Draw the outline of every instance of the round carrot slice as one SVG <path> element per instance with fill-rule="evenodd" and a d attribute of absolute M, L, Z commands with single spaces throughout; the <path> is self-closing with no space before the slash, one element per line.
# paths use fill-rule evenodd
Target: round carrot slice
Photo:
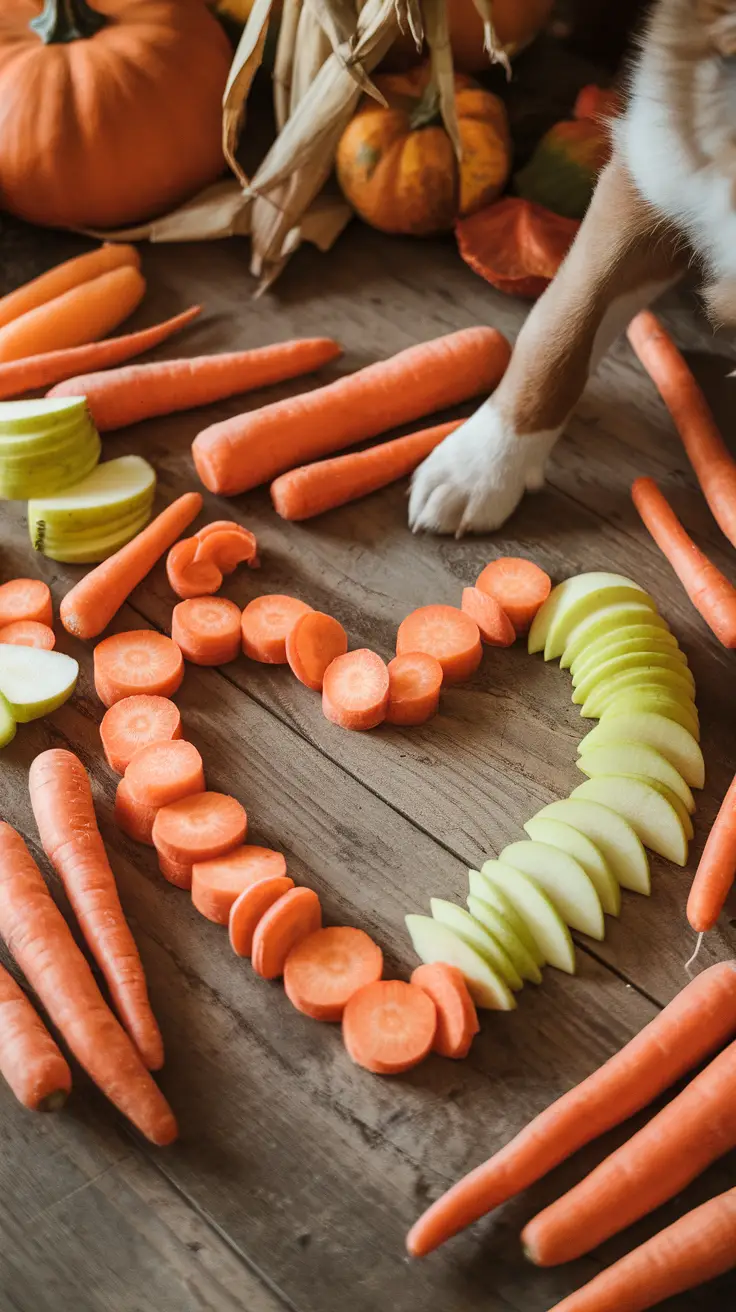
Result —
<path fill-rule="evenodd" d="M 189 599 L 216 593 L 222 585 L 223 577 L 221 571 L 213 560 L 209 559 L 203 561 L 195 560 L 199 544 L 196 537 L 192 536 L 175 543 L 168 552 L 166 564 L 167 577 L 172 590 L 182 599 Z"/>
<path fill-rule="evenodd" d="M 195 560 L 196 564 L 212 562 L 222 574 L 231 574 L 239 564 L 246 563 L 252 567 L 258 566 L 256 538 L 252 533 L 236 524 L 227 524 L 216 529 L 211 526 L 209 532 L 203 536 L 196 535 L 198 540 Z"/>
<path fill-rule="evenodd" d="M 544 570 L 533 562 L 524 559 L 503 557 L 490 562 L 481 573 L 476 582 L 476 587 L 495 598 L 507 615 L 518 635 L 528 630 L 537 611 L 546 600 L 551 590 L 551 580 Z"/>
<path fill-rule="evenodd" d="M 181 889 L 190 890 L 192 883 L 192 874 L 193 868 L 191 864 L 174 861 L 158 852 L 158 859 L 159 869 L 168 882 Z"/>
<path fill-rule="evenodd" d="M 285 992 L 295 1008 L 316 1020 L 330 1022 L 340 1021 L 349 998 L 361 988 L 380 979 L 383 971 L 383 955 L 379 946 L 361 929 L 350 927 L 329 927 L 318 930 L 305 938 L 293 948 L 286 959 L 283 974 Z"/>
<path fill-rule="evenodd" d="M 0 629 L 0 644 L 21 645 L 46 650 L 52 650 L 55 645 L 55 635 L 52 629 L 47 624 L 32 620 L 17 620 Z"/>
<path fill-rule="evenodd" d="M 377 654 L 367 649 L 358 649 L 337 657 L 328 667 L 324 674 L 323 685 L 323 711 L 326 718 L 338 726 L 352 730 L 369 730 L 379 725 L 385 719 L 389 696 L 389 674 L 385 663 Z"/>
<path fill-rule="evenodd" d="M 299 681 L 316 691 L 321 691 L 325 672 L 332 661 L 347 651 L 348 642 L 346 632 L 336 619 L 320 612 L 311 611 L 297 620 L 286 639 L 286 656 L 291 669 Z"/>
<path fill-rule="evenodd" d="M 455 966 L 439 962 L 420 966 L 415 969 L 410 981 L 428 994 L 435 1004 L 437 1015 L 437 1025 L 433 1043 L 433 1050 L 442 1056 L 459 1059 L 467 1055 L 475 1035 L 480 1030 L 476 1009 L 462 972 Z"/>
<path fill-rule="evenodd" d="M 466 587 L 462 594 L 462 611 L 477 623 L 482 641 L 490 645 L 504 647 L 512 645 L 516 638 L 516 632 L 510 620 L 496 599 L 476 587 Z"/>
<path fill-rule="evenodd" d="M 174 862 L 191 863 L 208 860 L 224 855 L 244 842 L 247 828 L 247 815 L 241 804 L 233 797 L 215 792 L 202 792 L 179 800 L 160 809 L 157 814 L 153 829 L 153 839 L 158 852 Z"/>
<path fill-rule="evenodd" d="M 0 585 L 0 628 L 20 620 L 32 620 L 51 627 L 53 620 L 51 592 L 44 582 L 35 579 L 17 578 Z"/>
<path fill-rule="evenodd" d="M 107 710 L 100 725 L 100 735 L 104 752 L 110 768 L 122 775 L 136 753 L 151 743 L 179 739 L 181 735 L 181 718 L 178 708 L 170 699 L 157 696 L 137 695 L 120 700 Z"/>
<path fill-rule="evenodd" d="M 215 923 L 227 924 L 233 904 L 245 889 L 267 878 L 286 875 L 286 862 L 284 856 L 279 852 L 253 845 L 243 845 L 225 856 L 194 864 L 192 879 L 192 901 L 201 914 Z"/>
<path fill-rule="evenodd" d="M 443 669 L 444 681 L 449 684 L 459 682 L 470 677 L 479 666 L 482 656 L 482 648 L 479 630 L 475 620 L 455 607 L 438 604 L 425 606 L 414 611 L 402 621 L 398 630 L 396 646 L 397 656 L 421 651 L 436 657 Z"/>
<path fill-rule="evenodd" d="M 152 742 L 134 754 L 125 772 L 125 779 L 133 799 L 141 805 L 159 808 L 198 793 L 204 793 L 205 784 L 202 757 L 194 745 L 183 739 Z"/>
<path fill-rule="evenodd" d="M 97 644 L 93 656 L 95 688 L 102 702 L 108 707 L 129 696 L 143 693 L 168 697 L 177 691 L 183 679 L 184 667 L 181 651 L 171 639 L 152 630 L 143 629 L 114 635 Z"/>
<path fill-rule="evenodd" d="M 115 798 L 114 819 L 119 828 L 133 840 L 154 847 L 152 834 L 154 821 L 157 813 L 156 808 L 144 806 L 135 801 L 124 777 L 118 784 Z"/>
<path fill-rule="evenodd" d="M 309 605 L 293 597 L 277 594 L 268 594 L 252 600 L 245 608 L 242 615 L 242 644 L 245 655 L 262 663 L 287 664 L 286 643 L 288 635 L 302 616 L 313 611 Z"/>
<path fill-rule="evenodd" d="M 265 878 L 245 888 L 232 904 L 228 920 L 230 943 L 235 953 L 241 957 L 250 957 L 252 951 L 253 937 L 257 926 L 264 915 L 275 903 L 294 888 L 294 881 L 286 875 L 272 875 Z"/>
<path fill-rule="evenodd" d="M 217 597 L 198 597 L 180 602 L 174 609 L 172 615 L 172 637 L 186 659 L 201 666 L 220 665 L 236 659 L 240 652 L 241 640 L 241 616 L 239 608 L 230 600 Z"/>
<path fill-rule="evenodd" d="M 297 887 L 288 892 L 269 908 L 258 922 L 253 935 L 251 958 L 255 973 L 266 979 L 275 979 L 282 975 L 287 957 L 296 945 L 309 935 L 321 928 L 321 905 L 317 895 L 312 889 Z"/>
<path fill-rule="evenodd" d="M 431 1050 L 436 1031 L 437 1017 L 435 1004 L 428 994 L 415 985 L 395 980 L 382 980 L 367 985 L 354 994 L 347 1003 L 343 1017 L 343 1040 L 348 1054 L 355 1063 L 377 1074 L 399 1074 L 419 1064 Z"/>
<path fill-rule="evenodd" d="M 423 652 L 408 652 L 394 658 L 388 665 L 389 683 L 389 702 L 386 717 L 388 723 L 404 726 L 414 726 L 425 722 L 437 712 L 443 680 L 443 668 L 435 657 Z"/>

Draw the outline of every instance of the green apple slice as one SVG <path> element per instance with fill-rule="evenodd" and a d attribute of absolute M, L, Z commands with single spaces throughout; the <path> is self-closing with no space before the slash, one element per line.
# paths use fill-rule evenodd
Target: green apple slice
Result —
<path fill-rule="evenodd" d="M 89 415 L 85 396 L 46 398 L 0 402 L 0 437 L 12 437 L 42 431 L 52 432 L 56 428 L 63 427 L 76 420 Z"/>
<path fill-rule="evenodd" d="M 16 732 L 16 720 L 12 712 L 10 705 L 4 696 L 0 693 L 0 748 L 4 747 L 10 743 L 14 737 Z"/>
<path fill-rule="evenodd" d="M 557 820 L 579 830 L 584 834 L 599 848 L 612 872 L 622 887 L 648 896 L 651 889 L 649 865 L 644 848 L 635 830 L 622 816 L 608 806 L 578 798 L 572 797 L 549 804 L 541 810 L 535 818 Z"/>
<path fill-rule="evenodd" d="M 40 536 L 34 541 L 34 548 L 41 551 L 47 558 L 66 563 L 95 563 L 106 559 L 134 538 L 149 522 L 152 511 L 152 505 L 138 512 L 137 517 L 122 527 L 112 527 L 107 533 L 98 528 L 96 536 L 84 537 L 75 542 L 73 538 L 59 541 Z"/>
<path fill-rule="evenodd" d="M 592 669 L 579 679 L 574 689 L 572 700 L 577 705 L 583 705 L 594 692 L 603 691 L 606 686 L 620 675 L 631 673 L 646 678 L 654 671 L 665 670 L 671 671 L 688 683 L 694 694 L 695 685 L 693 676 L 686 663 L 679 655 L 664 651 L 649 651 L 645 653 L 631 653 L 615 657 Z"/>
<path fill-rule="evenodd" d="M 574 683 L 578 682 L 587 669 L 621 655 L 651 650 L 677 652 L 682 663 L 686 663 L 686 658 L 679 648 L 675 636 L 669 631 L 645 624 L 640 624 L 605 634 L 600 639 L 585 646 L 579 655 L 571 662 L 570 671 Z"/>
<path fill-rule="evenodd" d="M 447 926 L 472 946 L 505 981 L 514 992 L 523 988 L 523 981 L 513 962 L 504 949 L 488 931 L 464 908 L 443 899 L 433 898 L 429 900 L 432 918 Z"/>
<path fill-rule="evenodd" d="M 136 523 L 146 514 L 151 514 L 152 498 L 137 505 L 133 511 L 120 516 L 110 516 L 105 523 L 92 523 L 86 528 L 74 531 L 66 530 L 58 531 L 54 525 L 43 519 L 28 522 L 35 550 L 41 550 L 47 545 L 54 547 L 62 547 L 70 544 L 74 545 L 93 544 L 101 537 L 116 532 L 122 532 L 132 523 Z"/>
<path fill-rule="evenodd" d="M 681 799 L 671 788 L 659 781 L 640 776 L 633 776 L 652 787 L 663 796 L 673 808 L 677 814 L 684 830 L 686 839 L 689 843 L 694 838 L 694 828 L 692 818 Z"/>
<path fill-rule="evenodd" d="M 578 747 L 579 755 L 584 756 L 605 746 L 614 745 L 622 742 L 644 744 L 660 753 L 678 772 L 690 787 L 702 788 L 705 781 L 705 769 L 703 755 L 698 743 L 691 733 L 676 721 L 651 711 L 613 713 L 609 711 L 604 714 L 599 724 L 584 737 Z"/>
<path fill-rule="evenodd" d="M 611 677 L 595 688 L 581 705 L 581 715 L 585 718 L 599 718 L 608 705 L 622 692 L 651 688 L 655 688 L 677 700 L 684 701 L 692 706 L 694 702 L 694 686 L 679 670 L 656 666 L 624 671 Z"/>
<path fill-rule="evenodd" d="M 549 897 L 532 878 L 496 860 L 490 860 L 483 865 L 482 873 L 506 895 L 527 923 L 548 963 L 569 974 L 574 974 L 576 969 L 574 945 L 567 926 Z"/>
<path fill-rule="evenodd" d="M 77 661 L 62 653 L 0 643 L 0 690 L 7 702 L 15 720 L 23 723 L 39 718 L 55 710 L 71 696 L 76 684 L 79 669 Z"/>
<path fill-rule="evenodd" d="M 627 775 L 638 776 L 667 786 L 682 802 L 689 814 L 695 811 L 695 802 L 690 788 L 680 773 L 662 753 L 645 743 L 621 740 L 591 749 L 580 755 L 577 762 L 578 768 L 589 778 L 601 775 Z"/>
<path fill-rule="evenodd" d="M 524 824 L 524 828 L 530 839 L 559 849 L 569 854 L 585 871 L 593 883 L 605 914 L 619 916 L 621 908 L 621 889 L 601 851 L 584 833 L 568 824 L 535 816 Z"/>
<path fill-rule="evenodd" d="M 136 513 L 151 503 L 155 492 L 156 474 L 151 465 L 143 458 L 133 455 L 117 458 L 100 464 L 83 480 L 59 495 L 31 500 L 28 512 L 29 526 L 38 520 L 43 520 L 47 528 L 59 534 L 74 534 L 100 525 L 111 526 L 112 521 Z"/>
<path fill-rule="evenodd" d="M 541 971 L 534 958 L 503 916 L 495 908 L 491 903 L 469 893 L 466 901 L 469 912 L 473 917 L 499 944 L 507 954 L 522 979 L 540 985 L 542 978 Z"/>
<path fill-rule="evenodd" d="M 653 713 L 660 717 L 669 719 L 688 731 L 697 744 L 700 740 L 699 718 L 694 704 L 688 699 L 681 699 L 659 687 L 646 686 L 633 690 L 629 688 L 618 693 L 601 714 L 601 720 L 644 713 L 648 714 Z"/>
<path fill-rule="evenodd" d="M 600 776 L 586 781 L 574 790 L 570 799 L 595 802 L 608 807 L 628 822 L 646 847 L 682 867 L 687 863 L 687 837 L 680 817 L 670 801 L 646 781 L 622 776 Z"/>
<path fill-rule="evenodd" d="M 479 871 L 471 869 L 468 874 L 469 892 L 471 896 L 488 904 L 501 916 L 522 943 L 537 966 L 540 967 L 548 964 L 525 920 L 521 917 L 514 906 L 499 887 L 495 885 Z"/>
<path fill-rule="evenodd" d="M 619 602 L 637 601 L 656 609 L 655 604 L 637 584 L 624 576 L 602 572 L 579 575 L 567 580 L 552 591 L 536 616 L 530 630 L 528 646 L 531 653 L 544 649 L 545 661 L 561 656 L 572 630 L 585 618 L 606 606 Z"/>
<path fill-rule="evenodd" d="M 466 941 L 453 932 L 448 926 L 429 917 L 409 913 L 404 919 L 416 954 L 424 964 L 439 962 L 455 966 L 463 974 L 472 997 L 477 1006 L 483 1009 L 510 1011 L 516 1007 L 516 1001 L 508 986 L 483 957 Z"/>
<path fill-rule="evenodd" d="M 500 861 L 529 876 L 542 888 L 569 927 L 600 941 L 605 937 L 603 909 L 594 885 L 582 867 L 572 856 L 556 847 L 533 841 L 520 841 L 506 847 L 498 856 Z"/>
<path fill-rule="evenodd" d="M 635 626 L 655 627 L 662 632 L 670 632 L 667 623 L 656 611 L 652 611 L 650 605 L 637 601 L 633 602 L 612 604 L 594 612 L 576 626 L 570 634 L 560 661 L 561 668 L 569 668 L 589 645 L 605 637 L 609 637 Z"/>
<path fill-rule="evenodd" d="M 6 499 L 26 499 L 39 496 L 52 495 L 86 477 L 97 464 L 101 450 L 100 438 L 94 430 L 89 436 L 69 444 L 66 448 L 50 456 L 40 453 L 27 460 L 15 462 L 5 461 L 0 455 L 0 496 Z"/>

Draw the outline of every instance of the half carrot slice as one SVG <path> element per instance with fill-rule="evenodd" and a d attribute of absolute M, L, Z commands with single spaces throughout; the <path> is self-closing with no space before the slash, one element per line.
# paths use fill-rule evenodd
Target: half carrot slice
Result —
<path fill-rule="evenodd" d="M 285 963 L 291 951 L 300 942 L 321 927 L 322 916 L 319 898 L 313 890 L 299 886 L 289 891 L 269 908 L 259 921 L 254 931 L 251 956 L 254 972 L 266 979 L 275 979 L 283 974 Z"/>
<path fill-rule="evenodd" d="M 215 792 L 200 792 L 159 809 L 153 828 L 153 839 L 158 852 L 169 860 L 183 864 L 209 860 L 224 855 L 244 842 L 247 828 L 247 815 L 241 804 L 233 797 Z"/>
<path fill-rule="evenodd" d="M 241 957 L 251 957 L 253 938 L 257 925 L 268 910 L 294 887 L 294 881 L 286 875 L 272 875 L 265 878 L 245 888 L 232 905 L 228 920 L 230 942 L 234 952 Z"/>
<path fill-rule="evenodd" d="M 192 901 L 201 914 L 215 923 L 227 924 L 233 904 L 245 889 L 267 878 L 282 876 L 286 874 L 286 861 L 282 853 L 254 845 L 243 845 L 222 857 L 194 864 L 192 878 Z"/>
<path fill-rule="evenodd" d="M 326 718 L 340 727 L 351 730 L 369 730 L 378 726 L 385 719 L 389 697 L 389 674 L 384 661 L 375 653 L 367 649 L 358 649 L 337 657 L 325 671 L 323 682 L 323 711 Z"/>
<path fill-rule="evenodd" d="M 4 627 L 16 621 L 31 620 L 51 627 L 53 620 L 51 594 L 47 585 L 39 579 L 16 578 L 8 581 L 0 586 L 0 627 Z"/>
<path fill-rule="evenodd" d="M 160 808 L 195 794 L 204 792 L 205 784 L 202 757 L 192 743 L 181 739 L 153 742 L 136 752 L 126 770 L 125 779 L 132 797 L 138 804 L 149 807 Z"/>
<path fill-rule="evenodd" d="M 145 806 L 135 801 L 126 780 L 122 778 L 118 784 L 115 797 L 114 818 L 116 824 L 131 840 L 154 847 L 152 833 L 154 821 L 157 813 L 156 808 Z"/>
<path fill-rule="evenodd" d="M 347 635 L 337 620 L 321 612 L 309 611 L 298 620 L 289 633 L 286 642 L 286 654 L 289 665 L 298 680 L 315 691 L 321 691 L 325 672 L 332 661 L 346 652 L 348 645 Z"/>
<path fill-rule="evenodd" d="M 277 594 L 268 594 L 254 599 L 244 609 L 241 623 L 243 652 L 252 659 L 267 664 L 287 664 L 286 641 L 291 631 L 302 616 L 312 611 L 312 607 L 293 597 Z"/>
<path fill-rule="evenodd" d="M 179 689 L 183 678 L 184 666 L 181 651 L 171 639 L 153 630 L 143 629 L 114 635 L 101 641 L 95 648 L 93 657 L 95 686 L 101 701 L 109 708 L 117 702 L 132 695 L 147 694 L 169 697 Z"/>
<path fill-rule="evenodd" d="M 386 722 L 400 726 L 414 726 L 425 722 L 437 712 L 443 680 L 443 669 L 436 657 L 422 652 L 408 652 L 394 658 L 388 665 L 389 683 L 389 702 L 386 715 Z"/>
<path fill-rule="evenodd" d="M 422 965 L 414 970 L 410 980 L 431 997 L 437 1010 L 437 1026 L 432 1049 L 442 1056 L 458 1059 L 466 1057 L 474 1036 L 480 1030 L 475 1006 L 462 973 L 458 968 L 448 964 L 440 962 Z"/>
<path fill-rule="evenodd" d="M 495 598 L 477 588 L 464 588 L 462 595 L 462 611 L 476 622 L 482 641 L 492 646 L 507 647 L 514 643 L 516 634 L 511 621 Z"/>
<path fill-rule="evenodd" d="M 20 645 L 45 650 L 52 650 L 55 645 L 55 635 L 52 628 L 46 624 L 33 620 L 17 620 L 0 629 L 0 644 Z"/>
<path fill-rule="evenodd" d="M 361 988 L 380 979 L 383 971 L 383 955 L 380 948 L 362 929 L 342 926 L 322 928 L 303 939 L 288 953 L 283 972 L 285 993 L 296 1009 L 316 1020 L 328 1022 L 339 1022 L 350 998 Z"/>
<path fill-rule="evenodd" d="M 134 755 L 143 748 L 153 743 L 181 739 L 181 720 L 180 713 L 174 702 L 169 699 L 155 695 L 136 695 L 121 700 L 107 710 L 100 725 L 100 735 L 104 752 L 110 768 L 120 774 L 124 774 Z"/>
<path fill-rule="evenodd" d="M 419 1064 L 430 1052 L 434 1041 L 437 1023 L 436 1007 L 431 997 L 416 985 L 394 980 L 382 980 L 366 986 L 353 995 L 346 1005 L 343 1017 L 343 1038 L 347 1051 L 353 1062 L 377 1074 L 399 1074 Z"/>
<path fill-rule="evenodd" d="M 397 655 L 419 652 L 424 652 L 435 657 L 442 667 L 445 682 L 449 684 L 462 681 L 470 677 L 479 666 L 482 656 L 482 647 L 479 629 L 475 620 L 455 607 L 444 605 L 428 605 L 414 611 L 402 621 L 398 629 L 396 647 Z"/>
<path fill-rule="evenodd" d="M 490 562 L 481 573 L 476 581 L 476 587 L 496 600 L 508 617 L 517 635 L 527 632 L 536 613 L 547 598 L 551 590 L 551 579 L 538 565 L 525 559 L 503 557 Z"/>
<path fill-rule="evenodd" d="M 186 659 L 195 664 L 203 666 L 212 666 L 224 664 L 236 659 L 240 652 L 241 642 L 241 614 L 239 608 L 229 599 L 218 597 L 197 597 L 180 602 L 174 609 L 172 615 L 172 637 Z"/>
<path fill-rule="evenodd" d="M 223 579 L 222 572 L 213 560 L 195 561 L 199 543 L 195 536 L 189 536 L 172 545 L 167 555 L 166 565 L 167 579 L 172 589 L 180 599 L 184 600 L 214 594 L 221 588 Z"/>

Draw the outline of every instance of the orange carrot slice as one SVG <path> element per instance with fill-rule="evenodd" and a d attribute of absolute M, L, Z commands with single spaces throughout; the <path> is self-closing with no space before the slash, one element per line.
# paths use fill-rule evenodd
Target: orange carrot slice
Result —
<path fill-rule="evenodd" d="M 213 666 L 227 663 L 237 658 L 241 647 L 241 612 L 233 602 L 225 598 L 215 597 L 197 597 L 180 602 L 174 609 L 172 615 L 172 638 L 188 661 L 201 666 Z"/>
<path fill-rule="evenodd" d="M 271 877 L 286 875 L 286 861 L 282 853 L 253 845 L 243 845 L 225 856 L 208 861 L 196 863 L 193 868 L 192 887 L 192 901 L 201 914 L 215 923 L 227 924 L 233 904 L 246 888 Z"/>
<path fill-rule="evenodd" d="M 157 812 L 156 808 L 144 806 L 134 800 L 127 781 L 123 777 L 118 784 L 115 797 L 114 818 L 116 824 L 124 833 L 134 841 L 153 847 L 153 825 Z"/>
<path fill-rule="evenodd" d="M 527 632 L 537 611 L 547 598 L 551 590 L 551 578 L 534 562 L 518 558 L 503 557 L 490 562 L 481 573 L 476 581 L 476 587 L 496 600 L 508 617 L 517 635 Z"/>
<path fill-rule="evenodd" d="M 340 727 L 351 730 L 369 730 L 378 726 L 385 719 L 389 697 L 389 677 L 386 665 L 379 655 L 367 649 L 358 649 L 337 657 L 325 671 L 323 682 L 323 711 L 326 718 Z"/>
<path fill-rule="evenodd" d="M 327 1022 L 340 1022 L 349 999 L 361 988 L 380 979 L 383 971 L 383 955 L 379 946 L 361 929 L 343 926 L 323 928 L 301 940 L 287 956 L 283 972 L 285 993 L 296 1009 L 316 1020 Z"/>
<path fill-rule="evenodd" d="M 222 571 L 213 560 L 196 561 L 197 550 L 199 545 L 197 537 L 193 536 L 181 540 L 173 545 L 168 552 L 166 563 L 167 578 L 172 589 L 182 600 L 213 594 L 219 590 L 223 580 Z"/>
<path fill-rule="evenodd" d="M 436 657 L 422 652 L 408 652 L 395 658 L 388 664 L 389 684 L 389 702 L 385 720 L 391 724 L 403 726 L 414 726 L 425 722 L 437 713 L 443 679 L 443 669 Z"/>
<path fill-rule="evenodd" d="M 107 710 L 100 725 L 100 735 L 106 759 L 111 769 L 119 774 L 124 774 L 134 755 L 143 748 L 153 743 L 181 739 L 181 718 L 178 708 L 171 700 L 160 696 L 137 695 L 120 700 Z"/>
<path fill-rule="evenodd" d="M 55 645 L 55 635 L 52 628 L 45 624 L 34 620 L 17 620 L 0 629 L 0 644 L 21 645 L 46 650 L 52 650 Z"/>
<path fill-rule="evenodd" d="M 490 645 L 504 647 L 512 645 L 516 637 L 514 627 L 505 612 L 494 598 L 476 587 L 463 588 L 461 607 L 464 614 L 474 620 L 478 627 L 482 641 Z"/>
<path fill-rule="evenodd" d="M 480 1030 L 476 1009 L 462 973 L 457 967 L 444 963 L 424 964 L 415 969 L 410 981 L 429 995 L 435 1004 L 437 1015 L 437 1026 L 432 1049 L 441 1056 L 457 1059 L 464 1058 L 469 1051 L 474 1035 Z"/>
<path fill-rule="evenodd" d="M 159 852 L 158 857 L 159 870 L 167 881 L 177 887 L 187 891 L 191 889 L 193 876 L 193 866 L 188 863 L 178 862 L 164 856 Z"/>
<path fill-rule="evenodd" d="M 394 980 L 382 980 L 366 986 L 353 995 L 346 1005 L 343 1017 L 343 1040 L 347 1051 L 353 1062 L 376 1074 L 399 1074 L 419 1064 L 430 1052 L 434 1041 L 437 1023 L 436 1007 L 431 997 L 416 985 Z"/>
<path fill-rule="evenodd" d="M 321 928 L 322 916 L 319 898 L 313 890 L 299 886 L 287 892 L 267 910 L 258 922 L 253 935 L 251 958 L 254 972 L 265 979 L 275 979 L 282 975 L 288 955 L 304 938 Z"/>
<path fill-rule="evenodd" d="M 241 621 L 242 644 L 245 655 L 256 661 L 271 664 L 287 664 L 286 643 L 289 634 L 298 620 L 304 615 L 311 612 L 312 608 L 304 602 L 292 597 L 278 594 L 268 594 L 252 600 L 244 609 Z"/>
<path fill-rule="evenodd" d="M 19 578 L 10 580 L 0 586 L 0 627 L 4 627 L 16 621 L 34 621 L 51 627 L 53 620 L 51 594 L 47 585 L 40 580 Z"/>
<path fill-rule="evenodd" d="M 459 609 L 446 605 L 428 605 L 414 611 L 402 621 L 397 634 L 396 651 L 399 656 L 407 653 L 424 652 L 435 657 L 443 668 L 444 683 L 456 683 L 470 677 L 479 666 L 482 656 L 482 647 L 479 629 L 476 621 Z"/>
<path fill-rule="evenodd" d="M 213 561 L 222 574 L 231 574 L 239 564 L 245 563 L 252 567 L 258 567 L 257 540 L 253 534 L 235 523 L 228 524 L 222 521 L 219 527 L 210 524 L 208 533 L 195 535 L 197 539 L 196 563 Z"/>
<path fill-rule="evenodd" d="M 126 770 L 125 778 L 132 797 L 141 806 L 159 808 L 204 791 L 205 786 L 202 756 L 193 744 L 181 738 L 177 740 L 155 741 L 136 752 Z"/>
<path fill-rule="evenodd" d="M 247 887 L 241 892 L 233 903 L 228 918 L 230 942 L 234 952 L 241 957 L 251 957 L 253 937 L 258 924 L 268 909 L 294 887 L 294 881 L 286 875 L 273 875 L 266 877 Z"/>
<path fill-rule="evenodd" d="M 241 804 L 234 797 L 214 792 L 203 792 L 179 800 L 158 810 L 153 829 L 153 839 L 158 852 L 172 861 L 182 863 L 206 861 L 224 855 L 244 842 L 247 829 L 247 815 Z"/>
<path fill-rule="evenodd" d="M 336 619 L 320 612 L 310 611 L 297 620 L 286 639 L 286 653 L 289 666 L 298 680 L 315 691 L 321 691 L 325 672 L 332 661 L 347 651 L 348 642 L 346 632 Z"/>
<path fill-rule="evenodd" d="M 108 708 L 117 702 L 132 695 L 145 694 L 169 697 L 179 689 L 183 678 L 184 668 L 181 652 L 175 642 L 154 630 L 143 629 L 114 635 L 100 642 L 95 648 L 93 658 L 95 686 L 99 697 Z"/>

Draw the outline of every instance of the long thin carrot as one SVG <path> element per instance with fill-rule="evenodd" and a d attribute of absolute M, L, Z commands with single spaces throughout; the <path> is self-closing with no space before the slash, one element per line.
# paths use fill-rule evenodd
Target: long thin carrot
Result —
<path fill-rule="evenodd" d="M 725 444 L 703 393 L 675 344 L 662 325 L 650 311 L 643 311 L 634 318 L 628 329 L 628 337 L 632 347 L 660 393 L 669 411 L 702 490 L 716 521 L 732 545 L 736 546 L 736 462 Z"/>
<path fill-rule="evenodd" d="M 30 1110 L 55 1111 L 63 1105 L 71 1088 L 71 1073 L 68 1064 L 26 995 L 10 974 L 0 965 L 0 1072 L 19 1101 Z"/>
<path fill-rule="evenodd" d="M 89 639 L 99 635 L 124 603 L 132 591 L 146 576 L 160 558 L 184 531 L 202 508 L 202 499 L 199 493 L 185 493 L 165 509 L 130 542 L 90 572 L 65 595 L 60 607 L 60 617 L 66 630 L 77 637 Z"/>
<path fill-rule="evenodd" d="M 89 780 L 83 765 L 72 752 L 53 748 L 35 757 L 29 772 L 30 797 L 42 845 L 63 884 L 86 941 L 106 981 L 118 1013 L 148 1069 L 157 1070 L 163 1065 L 164 1055 L 161 1034 L 150 1005 L 142 962 L 120 903 L 116 883 L 97 824 Z"/>
<path fill-rule="evenodd" d="M 406 350 L 319 389 L 210 426 L 197 436 L 191 448 L 198 473 L 208 490 L 230 496 L 248 490 L 301 463 L 339 451 L 355 443 L 492 389 L 505 371 L 511 351 L 506 339 L 493 328 L 478 327 L 462 330 Z"/>
<path fill-rule="evenodd" d="M 167 1102 L 143 1064 L 133 1044 L 104 1001 L 88 965 L 21 837 L 8 825 L 0 821 L 0 934 L 53 1022 L 94 1082 L 149 1140 L 160 1145 L 171 1143 L 177 1136 L 176 1122 Z"/>
<path fill-rule="evenodd" d="M 602 1272 L 585 1286 L 554 1306 L 551 1312 L 643 1312 L 661 1302 L 713 1279 L 736 1266 L 736 1189 L 732 1189 L 698 1207 Z"/>
<path fill-rule="evenodd" d="M 425 1212 L 409 1233 L 406 1246 L 413 1257 L 423 1256 L 536 1181 L 588 1143 L 639 1111 L 736 1033 L 736 962 L 721 962 L 700 974 L 633 1040 L 587 1079 L 556 1101 L 499 1152 L 452 1187 Z"/>
<path fill-rule="evenodd" d="M 705 845 L 691 889 L 687 906 L 688 921 L 694 930 L 700 934 L 714 928 L 736 876 L 736 775 L 724 798 Z"/>
<path fill-rule="evenodd" d="M 0 364 L 0 400 L 21 395 L 25 392 L 49 386 L 84 372 L 95 371 L 114 366 L 155 347 L 180 331 L 201 314 L 201 306 L 193 306 L 180 314 L 146 329 L 105 340 L 65 349 L 48 351 Z"/>
<path fill-rule="evenodd" d="M 152 417 L 202 406 L 235 394 L 248 392 L 315 371 L 341 354 L 341 347 L 329 337 L 289 341 L 250 350 L 128 366 L 119 369 L 74 377 L 55 386 L 48 395 L 57 396 L 85 395 L 98 431 L 109 431 Z"/>
<path fill-rule="evenodd" d="M 637 478 L 632 487 L 632 499 L 646 528 L 669 562 L 695 607 L 721 643 L 728 648 L 736 648 L 736 590 L 690 538 L 667 501 L 653 480 L 649 478 Z"/>
<path fill-rule="evenodd" d="M 61 349 L 80 346 L 106 336 L 134 311 L 144 295 L 146 283 L 138 269 L 132 265 L 124 265 L 69 290 L 53 300 L 30 311 L 0 330 L 0 361 L 17 360 L 26 356 Z"/>
<path fill-rule="evenodd" d="M 424 458 L 464 421 L 456 420 L 415 432 L 356 453 L 350 453 L 290 470 L 273 481 L 270 491 L 274 508 L 282 518 L 293 521 L 307 519 L 372 493 L 413 472 Z"/>
<path fill-rule="evenodd" d="M 48 271 L 0 298 L 0 328 L 71 290 L 114 269 L 126 266 L 140 268 L 140 257 L 136 248 L 130 245 L 104 244 L 99 248 L 68 260 L 55 266 Z"/>

